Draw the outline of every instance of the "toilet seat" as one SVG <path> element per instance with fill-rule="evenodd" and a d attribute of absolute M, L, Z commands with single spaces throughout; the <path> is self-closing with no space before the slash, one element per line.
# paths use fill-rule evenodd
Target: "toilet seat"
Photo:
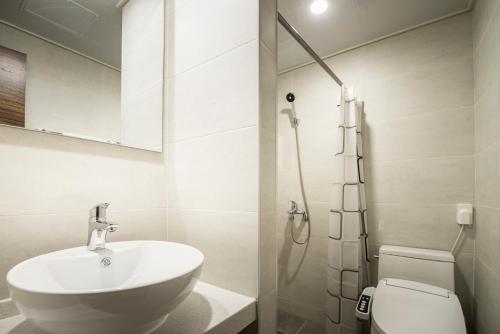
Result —
<path fill-rule="evenodd" d="M 372 310 L 372 327 L 381 334 L 466 334 L 465 322 L 460 304 L 456 295 L 449 290 L 422 283 L 398 279 L 381 279 L 374 294 Z"/>

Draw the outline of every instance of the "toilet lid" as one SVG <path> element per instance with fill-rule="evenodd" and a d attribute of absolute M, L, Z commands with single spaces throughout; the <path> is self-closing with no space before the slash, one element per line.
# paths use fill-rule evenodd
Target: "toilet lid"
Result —
<path fill-rule="evenodd" d="M 466 334 L 464 319 L 460 304 L 456 295 L 448 290 L 427 284 L 399 279 L 383 279 L 378 284 L 374 297 L 372 308 L 372 325 L 380 332 L 384 334 L 419 334 L 423 333 L 430 334 Z"/>

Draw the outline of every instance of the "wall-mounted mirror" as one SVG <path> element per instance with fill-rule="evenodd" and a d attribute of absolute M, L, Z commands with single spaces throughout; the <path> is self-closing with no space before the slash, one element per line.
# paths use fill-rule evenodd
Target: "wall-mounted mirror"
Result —
<path fill-rule="evenodd" d="M 163 77 L 164 55 L 164 0 L 9 0 L 0 2 L 0 125 L 9 126 L 161 152 L 162 146 Z"/>

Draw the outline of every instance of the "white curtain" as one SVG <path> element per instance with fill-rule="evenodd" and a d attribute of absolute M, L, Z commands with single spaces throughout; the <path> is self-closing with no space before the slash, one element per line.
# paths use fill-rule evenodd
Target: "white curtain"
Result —
<path fill-rule="evenodd" d="M 351 88 L 342 87 L 340 96 L 337 105 L 337 152 L 335 152 L 335 164 L 334 177 L 331 193 L 329 221 L 328 270 L 328 278 L 326 312 L 326 334 L 342 334 L 359 333 L 360 327 L 355 315 L 355 307 L 362 288 L 366 286 L 369 280 L 369 274 L 367 256 L 367 239 L 366 203 L 364 183 L 362 136 L 363 102 L 357 100 Z"/>

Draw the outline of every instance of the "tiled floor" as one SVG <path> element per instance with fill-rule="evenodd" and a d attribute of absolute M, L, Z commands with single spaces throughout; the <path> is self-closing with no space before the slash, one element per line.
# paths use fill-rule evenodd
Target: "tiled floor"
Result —
<path fill-rule="evenodd" d="M 325 330 L 323 326 L 319 324 L 312 322 L 295 315 L 279 310 L 278 313 L 278 334 L 324 334 Z"/>

